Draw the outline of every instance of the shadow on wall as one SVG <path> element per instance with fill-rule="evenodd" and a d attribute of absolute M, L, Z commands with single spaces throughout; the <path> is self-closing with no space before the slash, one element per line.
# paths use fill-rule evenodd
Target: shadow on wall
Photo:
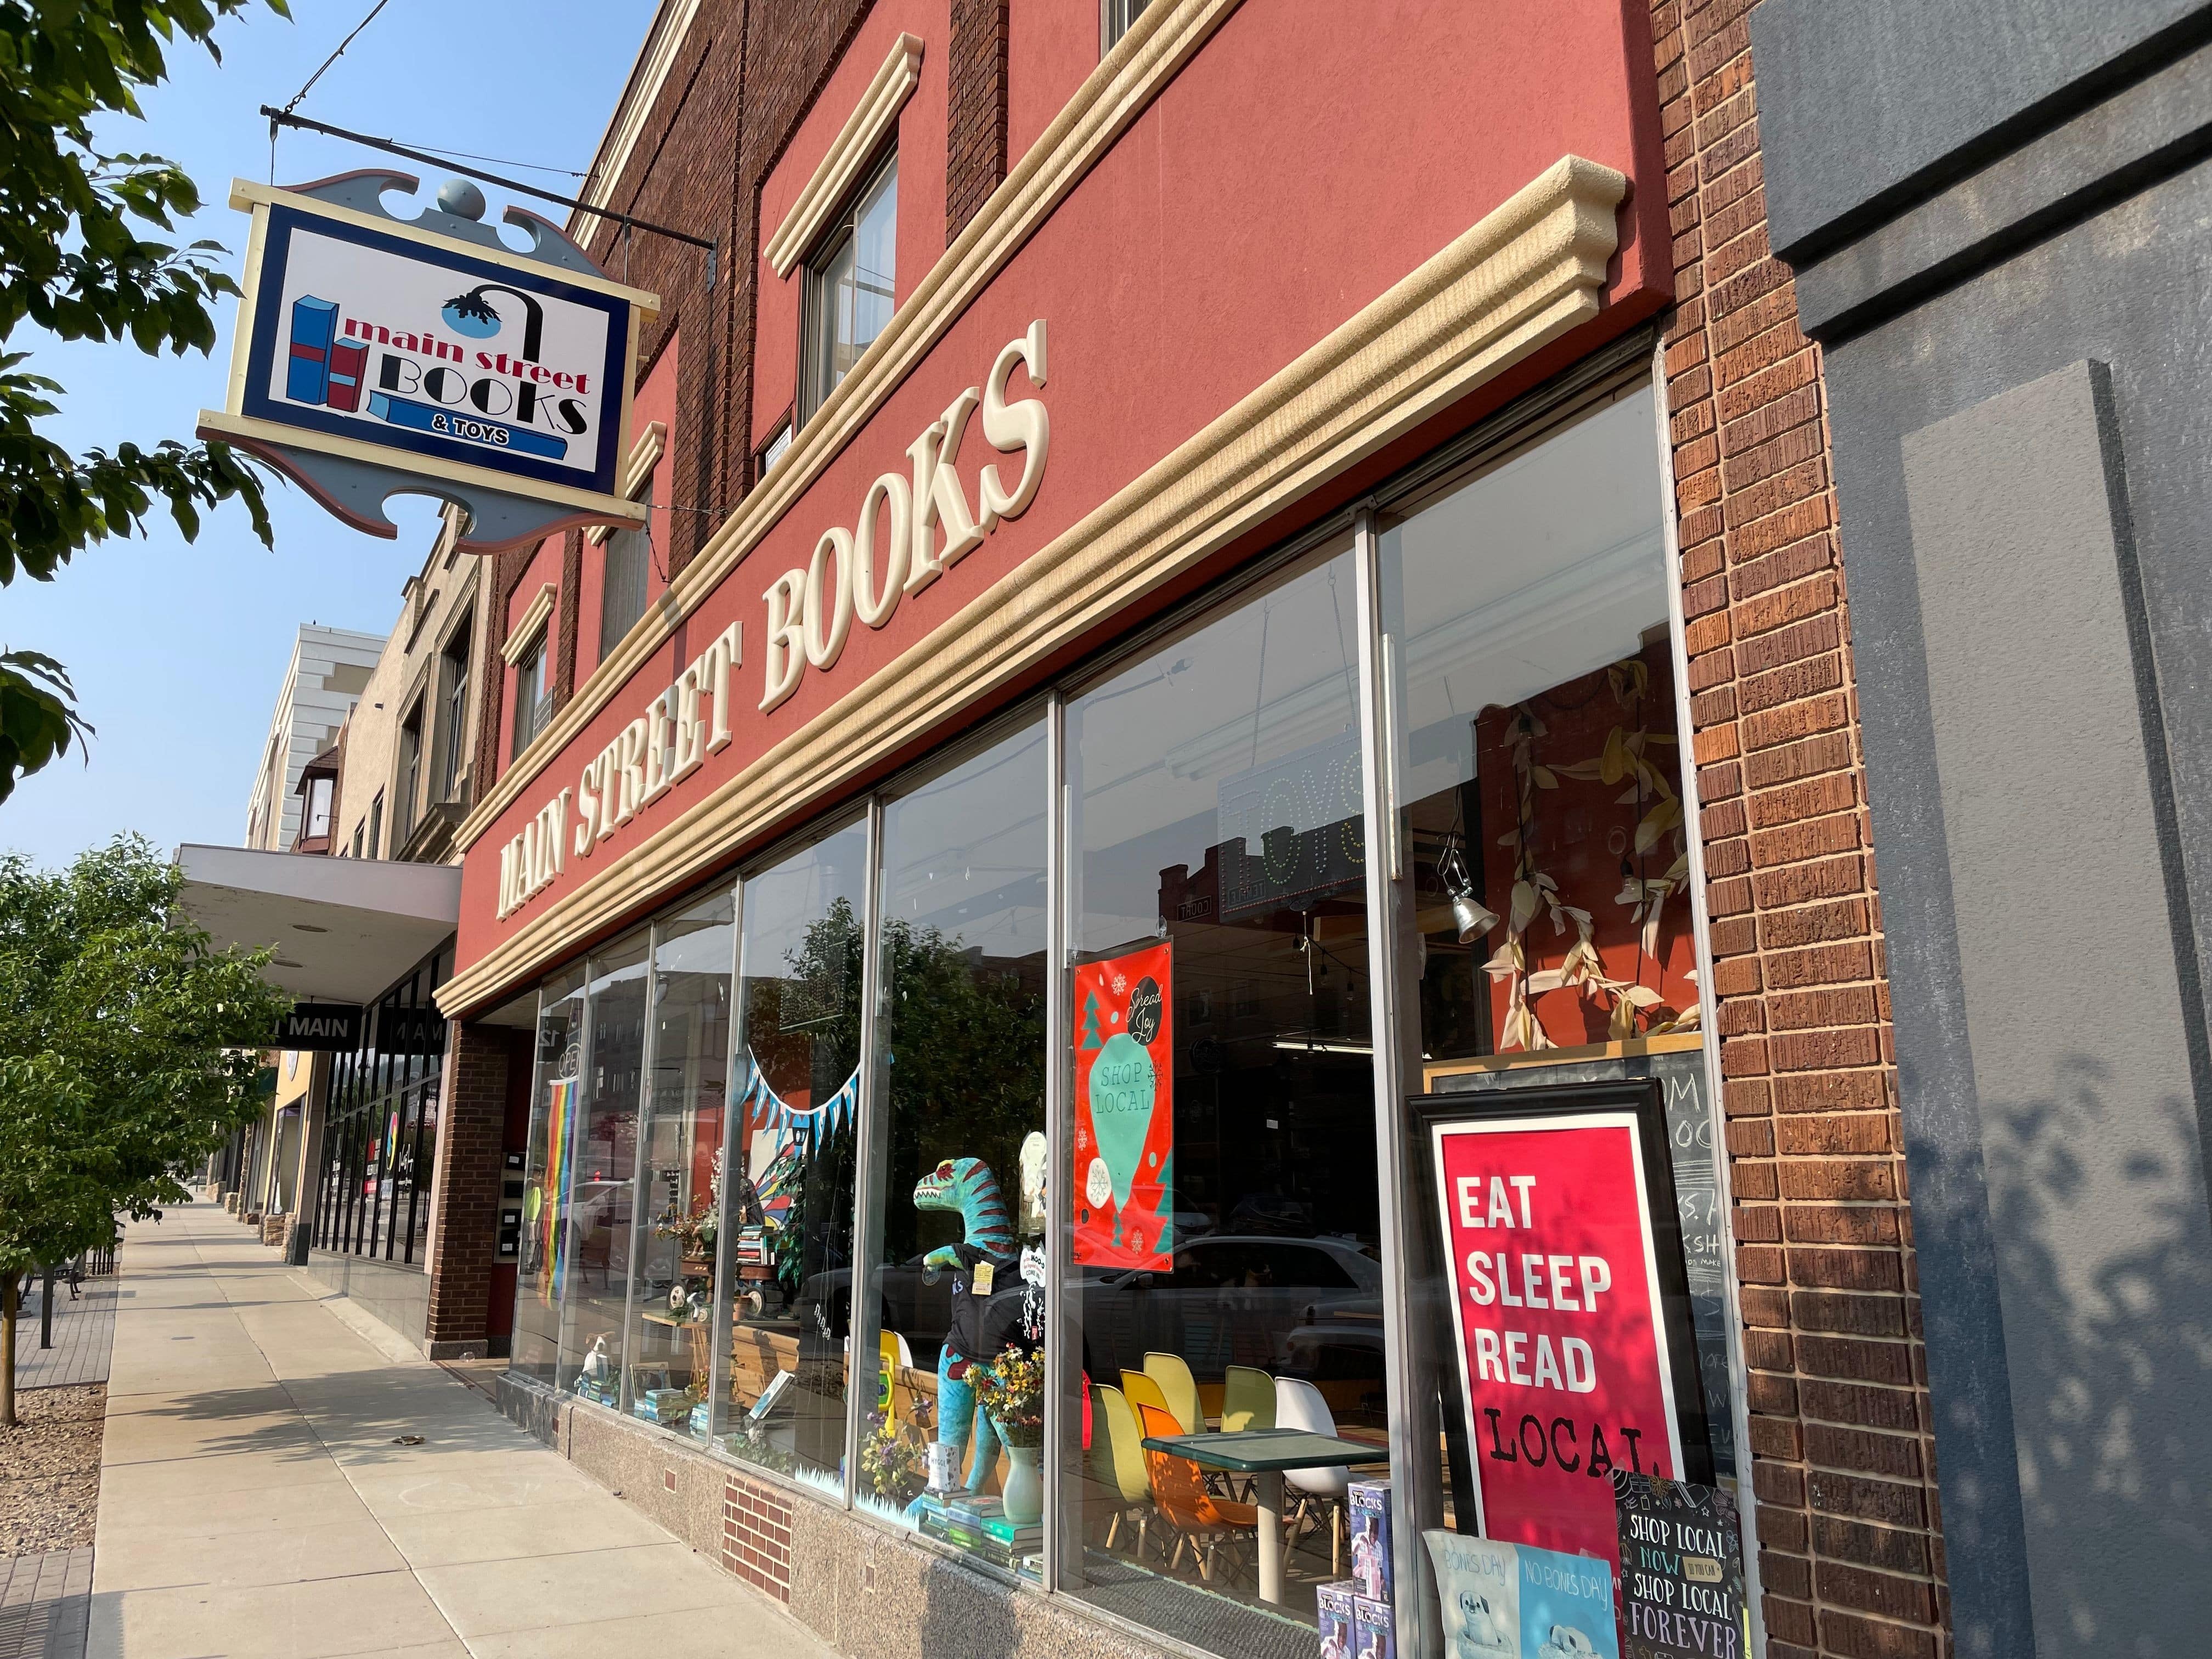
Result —
<path fill-rule="evenodd" d="M 2159 1659 L 2199 1654 L 2212 1621 L 2212 1462 L 2204 1420 L 2212 1386 L 2212 1271 L 2201 1139 L 2190 1103 L 2169 1096 L 2148 1110 L 2109 1098 L 2109 1069 L 2100 1061 L 2072 1052 L 2061 1057 L 2051 1097 L 2016 1102 L 1983 1101 L 1984 1164 L 2004 1321 L 2038 1652 L 2095 1651 Z M 2115 1161 L 2095 1155 L 2100 1138 L 2132 1146 Z M 2188 1560 L 2197 1569 L 2177 1578 L 2172 1565 Z"/>

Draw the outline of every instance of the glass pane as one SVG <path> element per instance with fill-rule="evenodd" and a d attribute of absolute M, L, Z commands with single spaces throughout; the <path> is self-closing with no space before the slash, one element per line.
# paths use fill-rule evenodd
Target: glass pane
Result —
<path fill-rule="evenodd" d="M 1279 584 L 1147 656 L 1068 706 L 1074 968 L 1071 1030 L 1057 1038 L 1072 1060 L 1071 1281 L 1066 1289 L 1086 1398 L 1065 1402 L 1066 1587 L 1128 1618 L 1180 1636 L 1200 1629 L 1212 1652 L 1257 1658 L 1315 1641 L 1316 1587 L 1346 1575 L 1358 1483 L 1389 1474 L 1352 558 L 1343 553 Z M 1311 1428 L 1367 1449 L 1309 1468 L 1245 1477 L 1136 1443 L 1211 1429 L 1242 1432 L 1272 1426 Z M 1287 1540 L 1262 1512 L 1291 1516 Z"/>
<path fill-rule="evenodd" d="M 732 1079 L 735 1181 L 726 1182 L 724 1226 L 732 1231 L 731 1337 L 726 1389 L 713 1430 L 726 1450 L 842 1493 L 840 1470 L 845 1449 L 846 1340 L 852 1237 L 866 836 L 863 825 L 851 824 L 743 883 L 738 1056 Z"/>
<path fill-rule="evenodd" d="M 629 1261 L 646 1016 L 647 936 L 641 931 L 589 961 L 588 1024 L 578 1139 L 568 1158 L 559 1383 L 584 1397 L 611 1407 L 621 1404 L 623 1373 L 623 1326 Z"/>
<path fill-rule="evenodd" d="M 653 500 L 650 488 L 640 500 L 649 515 L 645 526 L 618 531 L 605 541 L 602 609 L 599 634 L 599 657 L 604 661 L 644 612 L 647 597 L 647 576 L 651 551 L 650 515 Z"/>
<path fill-rule="evenodd" d="M 523 1230 L 518 1261 L 517 1292 L 510 1368 L 549 1385 L 554 1382 L 560 1337 L 560 1295 L 568 1235 L 566 1196 L 570 1162 L 576 1152 L 583 1015 L 582 973 L 575 969 L 544 988 L 538 1021 L 523 1200 Z"/>
<path fill-rule="evenodd" d="M 888 323 L 895 309 L 897 166 L 894 159 L 855 207 L 850 232 L 812 270 L 808 328 L 812 335 L 805 413 L 811 413 L 837 386 Z"/>
<path fill-rule="evenodd" d="M 862 1502 L 1030 1574 L 1040 1571 L 1043 1244 L 1047 750 L 1038 725 L 1012 736 L 885 805 L 881 883 L 884 1077 L 888 1089 L 884 1157 L 880 1261 L 872 1269 L 880 1333 L 875 1410 L 860 1462 Z M 941 1492 L 923 1496 L 936 1442 Z"/>
<path fill-rule="evenodd" d="M 1400 824 L 1412 895 L 1401 948 L 1419 979 L 1418 1094 L 1479 1097 L 1540 1115 L 1553 1086 L 1656 1079 L 1685 1242 L 1692 1322 L 1706 1400 L 1679 1406 L 1686 1461 L 1666 1474 L 1702 1480 L 1694 1448 L 1710 1443 L 1720 1476 L 1734 1481 L 1720 1204 L 1699 1022 L 1662 513 L 1652 397 L 1641 387 L 1436 490 L 1381 537 L 1381 620 L 1397 676 Z M 1592 1483 L 1562 1473 L 1488 1476 L 1511 1448 L 1476 1441 L 1468 1408 L 1510 1437 L 1525 1414 L 1590 1449 L 1601 1431 L 1609 1456 L 1649 1472 L 1665 1461 L 1664 1418 L 1626 1434 L 1601 1339 L 1589 1401 L 1546 1385 L 1543 1369 L 1482 1361 L 1480 1343 L 1588 1342 L 1595 1308 L 1558 1298 L 1548 1314 L 1510 1315 L 1484 1302 L 1489 1280 L 1458 1286 L 1432 1198 L 1407 1224 L 1414 1306 L 1435 1310 L 1414 1374 L 1431 1380 L 1448 1450 L 1419 1476 L 1437 1485 L 1446 1525 L 1502 1539 L 1612 1558 L 1617 1547 L 1610 1504 L 1588 1502 Z M 1544 1224 L 1541 1184 L 1519 1224 L 1540 1229 L 1518 1242 L 1536 1248 Z M 1413 1142 L 1426 1183 L 1434 1154 L 1424 1131 Z M 1576 1200 L 1593 1212 L 1607 1200 L 1582 1188 Z"/>
<path fill-rule="evenodd" d="M 708 1431 L 714 1294 L 730 1036 L 731 978 L 734 958 L 731 895 L 726 890 L 659 924 L 656 943 L 650 1078 L 639 1205 L 640 1227 L 629 1339 L 635 1414 L 704 1439 Z"/>
<path fill-rule="evenodd" d="M 853 239 L 854 254 L 848 295 L 840 306 L 842 359 L 836 377 L 840 380 L 888 324 L 895 307 L 897 170 L 895 160 L 856 210 Z"/>

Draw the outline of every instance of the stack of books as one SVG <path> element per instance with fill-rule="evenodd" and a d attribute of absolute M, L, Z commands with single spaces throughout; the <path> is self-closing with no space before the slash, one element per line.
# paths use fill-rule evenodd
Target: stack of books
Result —
<path fill-rule="evenodd" d="M 1010 1570 L 1023 1571 L 1025 1558 L 1041 1554 L 1043 1530 L 1040 1522 L 1018 1525 L 1006 1519 L 1000 1498 L 960 1492 L 940 1495 L 925 1492 L 919 1500 L 918 1517 L 921 1531 Z"/>

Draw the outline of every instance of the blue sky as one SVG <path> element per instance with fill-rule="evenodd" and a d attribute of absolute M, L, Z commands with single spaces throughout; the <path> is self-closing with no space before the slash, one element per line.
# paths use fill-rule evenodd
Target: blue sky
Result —
<path fill-rule="evenodd" d="M 282 479 L 270 489 L 276 550 L 261 547 L 241 510 L 217 512 L 189 545 L 161 519 L 149 540 L 112 541 L 86 550 L 49 585 L 19 580 L 0 592 L 0 642 L 59 657 L 76 677 L 85 714 L 98 729 L 87 764 L 75 752 L 25 781 L 0 808 L 0 846 L 55 865 L 122 830 L 141 830 L 160 846 L 241 840 L 255 765 L 299 623 L 308 621 L 385 633 L 398 612 L 400 584 L 421 564 L 435 514 L 428 502 L 395 501 L 396 543 L 349 531 Z M 652 0 L 392 0 L 299 106 L 302 115 L 404 142 L 578 171 L 586 167 L 653 11 Z M 185 238 L 210 237 L 242 253 L 247 220 L 225 205 L 232 178 L 269 179 L 271 156 L 261 104 L 284 105 L 374 0 L 293 0 L 294 21 L 254 10 L 219 28 L 220 68 L 198 50 L 172 52 L 170 82 L 143 96 L 144 120 L 112 122 L 101 137 L 111 148 L 160 153 L 185 166 L 207 203 Z M 231 306 L 225 304 L 216 355 L 149 359 L 127 346 L 40 343 L 20 329 L 12 345 L 67 388 L 62 416 L 47 428 L 72 450 L 191 436 L 199 409 L 220 405 L 230 348 Z M 428 170 L 338 141 L 289 131 L 278 140 L 275 178 L 282 185 L 381 162 L 437 180 Z M 492 167 L 567 194 L 578 180 Z M 492 222 L 511 195 L 486 185 Z M 558 222 L 566 210 L 534 204 Z"/>

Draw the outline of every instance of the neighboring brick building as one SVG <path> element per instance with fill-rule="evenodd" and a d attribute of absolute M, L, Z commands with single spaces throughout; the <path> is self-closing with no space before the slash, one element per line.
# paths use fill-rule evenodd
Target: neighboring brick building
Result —
<path fill-rule="evenodd" d="M 1792 273 L 1769 249 L 1747 0 L 1653 7 L 1678 283 L 1666 355 L 1689 665 L 1745 1334 L 1769 1652 L 1932 1656 L 1944 1650 L 1944 1592 L 1925 1361 L 1921 1347 L 1878 894 L 1818 348 L 1800 331 Z"/>

